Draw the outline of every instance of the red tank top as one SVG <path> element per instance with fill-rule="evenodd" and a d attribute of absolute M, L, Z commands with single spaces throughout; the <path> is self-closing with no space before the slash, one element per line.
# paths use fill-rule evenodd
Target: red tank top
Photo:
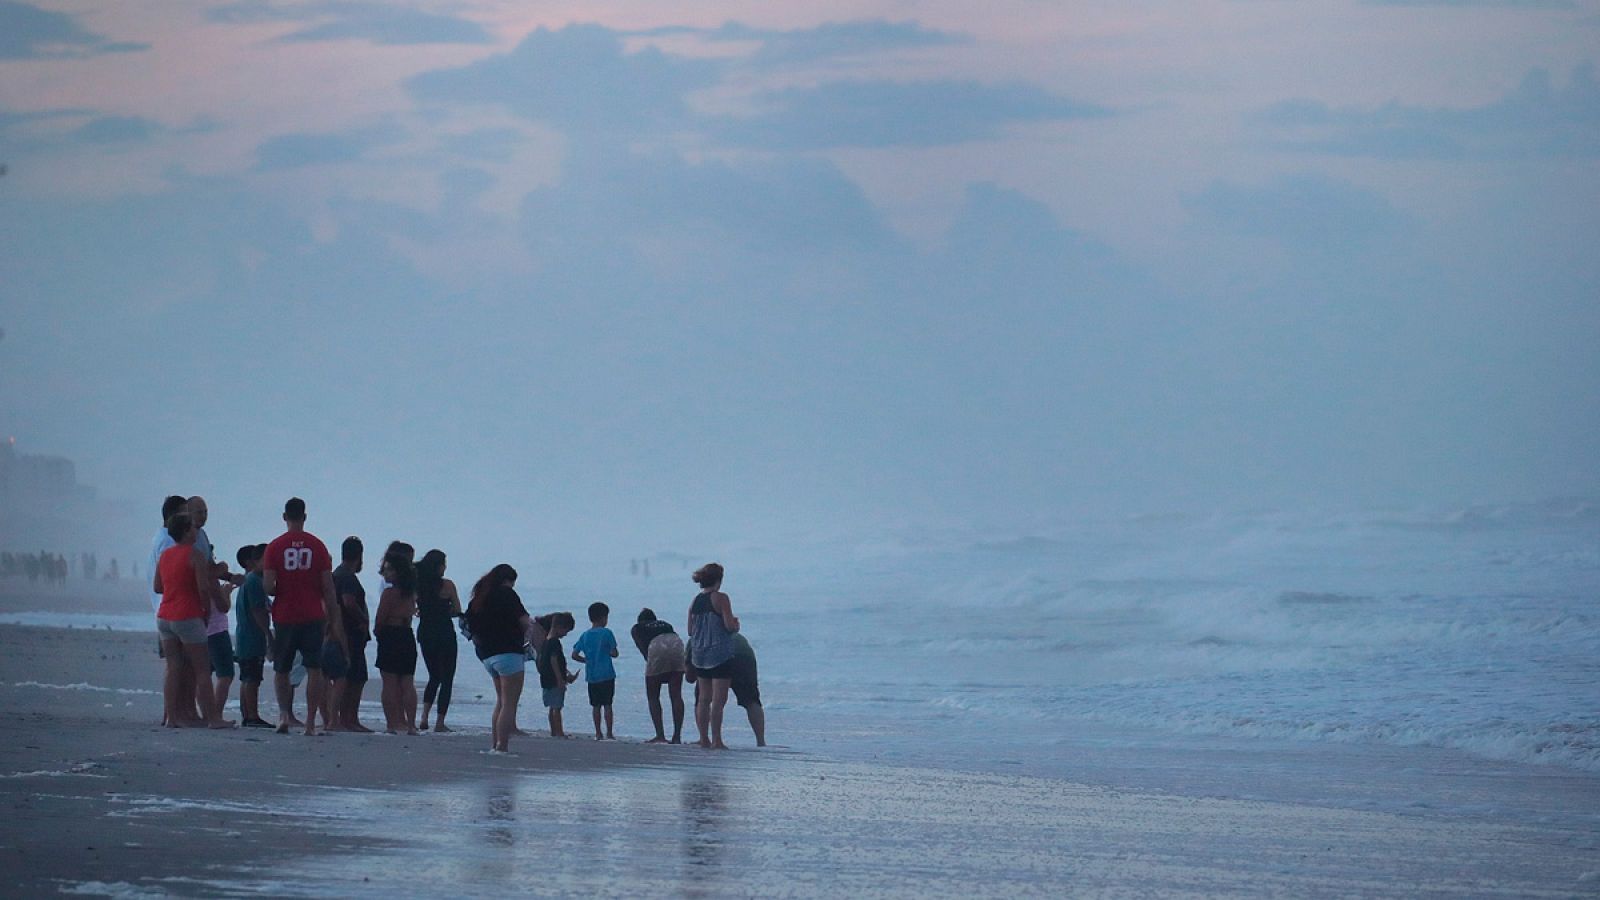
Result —
<path fill-rule="evenodd" d="M 192 545 L 179 544 L 165 550 L 159 558 L 158 567 L 163 589 L 162 600 L 157 613 L 159 619 L 177 621 L 204 617 L 204 611 L 194 573 L 192 560 L 195 549 Z"/>

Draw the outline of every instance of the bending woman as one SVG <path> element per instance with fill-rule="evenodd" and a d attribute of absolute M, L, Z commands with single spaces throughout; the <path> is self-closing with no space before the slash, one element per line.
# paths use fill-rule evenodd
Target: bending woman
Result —
<path fill-rule="evenodd" d="M 434 731 L 447 734 L 452 730 L 445 726 L 445 719 L 451 700 L 458 653 L 453 619 L 461 616 L 462 610 L 456 586 L 452 581 L 443 577 L 446 569 L 446 556 L 441 550 L 434 549 L 427 552 L 416 565 L 418 582 L 417 597 L 418 626 L 417 637 L 429 678 L 423 697 L 423 708 L 418 725 L 420 730 L 428 730 L 430 713 L 437 698 L 438 711 Z"/>
<path fill-rule="evenodd" d="M 388 734 L 418 734 L 415 717 L 417 698 L 414 682 L 418 651 L 411 624 L 416 608 L 416 569 L 406 557 L 386 554 L 379 571 L 389 585 L 383 591 L 373 620 L 377 649 L 376 665 L 382 676 L 382 701 Z"/>
<path fill-rule="evenodd" d="M 706 680 L 701 690 L 697 691 L 696 720 L 701 748 L 727 749 L 722 739 L 722 721 L 733 672 L 733 634 L 739 630 L 738 618 L 732 612 L 730 598 L 720 591 L 724 570 L 720 564 L 712 562 L 696 571 L 692 578 L 702 589 L 691 604 L 687 621 L 690 638 L 690 654 L 697 678 Z"/>
<path fill-rule="evenodd" d="M 493 680 L 497 698 L 492 719 L 492 753 L 509 753 L 509 739 L 513 731 L 525 674 L 524 636 L 530 624 L 528 614 L 514 588 L 518 573 L 506 563 L 494 567 L 474 585 L 466 616 L 473 638 L 476 654 Z"/>

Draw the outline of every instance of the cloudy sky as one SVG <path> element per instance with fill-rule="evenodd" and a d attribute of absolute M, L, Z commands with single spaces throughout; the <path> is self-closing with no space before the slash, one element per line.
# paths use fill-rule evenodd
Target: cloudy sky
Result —
<path fill-rule="evenodd" d="M 1121 512 L 1526 499 L 1600 491 L 1600 3 L 1595 0 L 1119 0 L 1115 2 L 832 0 L 802 4 L 481 2 L 0 3 L 0 425 L 26 451 L 68 454 L 103 492 L 156 506 L 167 491 L 207 493 L 214 515 L 272 525 L 285 495 L 300 493 L 327 527 L 500 553 L 633 552 L 923 522 L 1006 523 L 1085 510 Z"/>

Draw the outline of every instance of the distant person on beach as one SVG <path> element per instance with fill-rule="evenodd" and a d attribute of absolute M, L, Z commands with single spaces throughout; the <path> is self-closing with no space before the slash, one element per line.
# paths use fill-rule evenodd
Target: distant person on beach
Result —
<path fill-rule="evenodd" d="M 382 701 L 386 722 L 386 733 L 415 735 L 419 733 L 416 724 L 417 698 L 414 681 L 419 652 L 411 622 L 416 613 L 416 569 L 410 560 L 401 555 L 385 556 L 379 569 L 389 585 L 382 594 L 373 620 L 377 649 L 376 665 L 382 676 Z"/>
<path fill-rule="evenodd" d="M 574 644 L 572 658 L 586 665 L 585 676 L 597 740 L 615 739 L 613 710 L 616 676 L 613 659 L 620 655 L 615 635 L 608 629 L 609 607 L 603 601 L 589 605 L 588 612 L 591 628 L 582 634 Z M 602 716 L 605 727 L 603 735 L 601 730 Z"/>
<path fill-rule="evenodd" d="M 444 577 L 447 566 L 446 554 L 433 548 L 417 563 L 418 585 L 418 618 L 417 637 L 429 680 L 424 693 L 419 728 L 426 731 L 429 727 L 429 717 L 436 699 L 438 704 L 437 717 L 434 727 L 435 733 L 449 733 L 445 719 L 452 697 L 458 654 L 454 620 L 463 614 L 455 582 Z"/>
<path fill-rule="evenodd" d="M 690 606 L 687 626 L 690 637 L 690 651 L 697 679 L 706 682 L 697 692 L 696 719 L 701 748 L 727 749 L 722 739 L 723 714 L 732 679 L 733 635 L 739 628 L 738 618 L 733 614 L 729 597 L 720 591 L 725 569 L 714 561 L 697 570 L 692 578 L 702 589 Z"/>
<path fill-rule="evenodd" d="M 370 617 L 366 602 L 366 593 L 357 576 L 362 570 L 364 562 L 364 546 L 359 537 L 349 536 L 341 543 L 341 563 L 333 572 L 335 592 L 342 619 L 347 650 L 348 669 L 341 694 L 335 698 L 334 718 L 340 729 L 360 733 L 372 732 L 359 721 L 359 709 L 364 688 L 370 677 L 367 665 L 366 650 L 371 638 Z"/>
<path fill-rule="evenodd" d="M 216 706 L 209 675 L 205 618 L 208 584 L 211 580 L 211 568 L 195 545 L 196 529 L 186 513 L 178 512 L 169 519 L 168 530 L 175 543 L 159 556 L 151 588 L 163 597 L 157 612 L 158 625 L 166 666 L 163 694 L 166 724 L 170 727 L 204 725 L 214 728 L 228 728 L 233 723 L 222 720 L 220 707 Z M 180 707 L 179 680 L 185 676 L 194 682 L 194 696 L 199 700 L 203 722 L 192 722 Z M 188 661 L 187 672 L 179 660 Z"/>
<path fill-rule="evenodd" d="M 472 589 L 469 605 L 465 613 L 477 656 L 492 679 L 495 690 L 495 704 L 491 719 L 492 732 L 490 753 L 507 753 L 525 678 L 524 636 L 529 626 L 529 615 L 514 587 L 517 577 L 516 569 L 506 564 L 499 564 L 479 579 Z"/>
<path fill-rule="evenodd" d="M 576 680 L 578 674 L 568 671 L 561 640 L 575 628 L 575 619 L 570 612 L 561 612 L 548 615 L 547 636 L 539 653 L 540 682 L 543 702 L 548 711 L 551 737 L 567 737 L 563 726 L 562 713 L 567 686 Z"/>
<path fill-rule="evenodd" d="M 342 641 L 343 630 L 334 595 L 331 556 L 319 538 L 305 530 L 306 510 L 304 501 L 296 496 L 285 503 L 283 518 L 288 530 L 269 544 L 263 559 L 263 580 L 266 593 L 275 598 L 270 608 L 274 629 L 273 657 L 276 691 L 280 714 L 278 733 L 289 733 L 293 690 L 289 677 L 297 655 L 306 671 L 307 714 L 304 734 L 317 736 L 316 720 L 326 686 L 320 670 L 323 644 L 330 630 L 336 640 Z"/>
<path fill-rule="evenodd" d="M 265 658 L 271 635 L 267 598 L 262 581 L 261 566 L 267 545 L 257 544 L 240 547 L 236 554 L 236 561 L 245 575 L 234 605 L 236 623 L 234 650 L 239 670 L 241 723 L 246 727 L 273 727 L 259 715 L 259 691 L 264 675 Z"/>
<path fill-rule="evenodd" d="M 669 622 L 658 619 L 652 609 L 643 608 L 630 634 L 645 660 L 645 682 L 648 706 L 656 734 L 648 743 L 668 743 L 664 730 L 663 709 L 660 694 L 662 685 L 668 686 L 673 718 L 673 733 L 670 743 L 681 744 L 681 732 L 685 709 L 682 689 L 686 666 L 684 645 Z"/>

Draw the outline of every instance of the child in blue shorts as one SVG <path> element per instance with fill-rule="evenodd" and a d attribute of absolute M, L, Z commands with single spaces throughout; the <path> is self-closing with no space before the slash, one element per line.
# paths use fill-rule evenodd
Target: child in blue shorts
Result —
<path fill-rule="evenodd" d="M 586 663 L 586 679 L 597 740 L 615 739 L 613 725 L 613 705 L 616 674 L 612 660 L 620 655 L 614 634 L 608 629 L 609 608 L 603 601 L 590 604 L 588 612 L 592 627 L 582 635 L 574 645 L 573 660 Z M 601 732 L 602 710 L 606 733 Z"/>

